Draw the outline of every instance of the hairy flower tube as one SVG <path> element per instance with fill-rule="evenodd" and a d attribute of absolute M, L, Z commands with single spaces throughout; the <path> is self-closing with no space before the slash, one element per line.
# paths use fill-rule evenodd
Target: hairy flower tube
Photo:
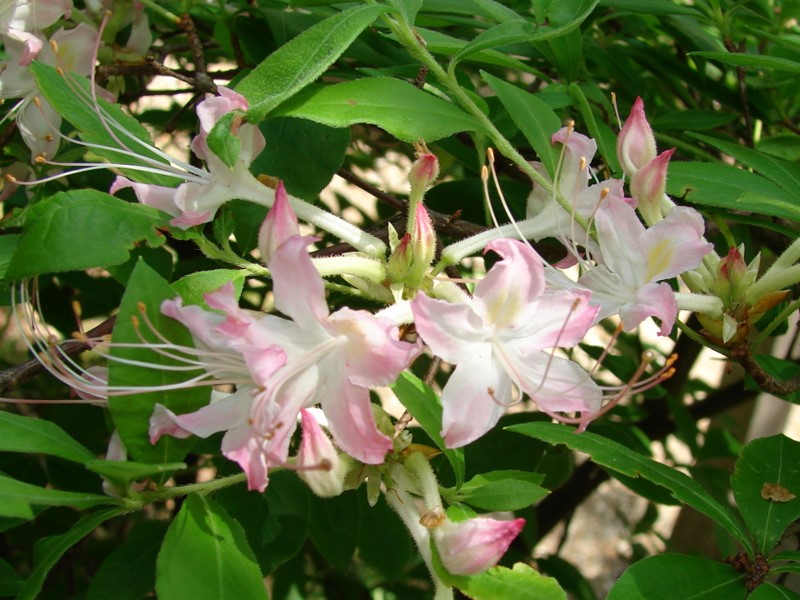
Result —
<path fill-rule="evenodd" d="M 594 322 L 598 309 L 589 306 L 589 293 L 585 291 L 547 291 L 543 261 L 528 245 L 515 240 L 501 239 L 489 243 L 486 247 L 503 257 L 476 286 L 473 296 L 459 303 L 447 302 L 420 293 L 411 304 L 418 333 L 435 354 L 456 367 L 442 391 L 443 417 L 443 436 L 448 447 L 462 446 L 478 438 L 494 426 L 512 401 L 512 386 L 528 395 L 547 413 L 574 412 L 589 416 L 600 408 L 602 393 L 586 372 L 575 363 L 545 350 L 560 347 L 570 347 L 580 342 Z"/>

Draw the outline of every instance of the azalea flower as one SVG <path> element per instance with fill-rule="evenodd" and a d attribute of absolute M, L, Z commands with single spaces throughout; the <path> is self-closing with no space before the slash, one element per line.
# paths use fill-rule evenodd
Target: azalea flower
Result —
<path fill-rule="evenodd" d="M 473 575 L 483 572 L 497 564 L 524 526 L 526 519 L 500 520 L 487 517 L 475 517 L 457 523 L 447 520 L 433 530 L 433 535 L 442 563 L 452 575 Z"/>
<path fill-rule="evenodd" d="M 600 408 L 602 393 L 585 371 L 568 359 L 554 356 L 545 349 L 571 346 L 580 342 L 593 323 L 598 309 L 589 306 L 589 293 L 585 291 L 546 291 L 543 261 L 530 247 L 520 241 L 501 239 L 489 243 L 486 247 L 503 257 L 476 286 L 473 297 L 461 303 L 449 303 L 420 293 L 411 304 L 417 331 L 434 354 L 456 366 L 442 393 L 443 415 L 443 436 L 448 447 L 462 446 L 481 436 L 495 425 L 512 399 L 512 385 L 529 395 L 541 409 L 550 413 L 565 412 L 593 413 Z"/>

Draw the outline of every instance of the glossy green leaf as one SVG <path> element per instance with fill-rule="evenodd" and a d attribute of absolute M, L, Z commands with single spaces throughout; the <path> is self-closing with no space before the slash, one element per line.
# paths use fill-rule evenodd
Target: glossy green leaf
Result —
<path fill-rule="evenodd" d="M 76 508 L 87 508 L 104 504 L 112 504 L 117 502 L 113 498 L 96 494 L 72 492 L 40 487 L 5 476 L 0 474 L 0 516 L 30 519 L 35 516 L 32 506 L 68 506 Z"/>
<path fill-rule="evenodd" d="M 713 129 L 727 124 L 740 117 L 739 115 L 727 112 L 703 110 L 679 110 L 660 115 L 649 122 L 654 131 L 661 131 L 670 129 L 691 130 L 695 131 Z"/>
<path fill-rule="evenodd" d="M 161 314 L 160 308 L 162 301 L 176 298 L 176 292 L 145 263 L 139 262 L 131 275 L 118 314 L 112 337 L 114 342 L 136 344 L 132 347 L 112 346 L 112 355 L 140 363 L 127 365 L 113 360 L 109 361 L 109 384 L 113 387 L 135 389 L 145 387 L 176 385 L 196 375 L 196 371 L 189 372 L 168 370 L 163 368 L 176 365 L 176 361 L 142 346 L 138 329 L 147 340 L 155 340 L 155 334 L 148 331 L 139 309 L 144 305 L 149 320 L 158 332 L 175 344 L 193 347 L 191 335 L 181 324 Z M 168 463 L 182 460 L 192 443 L 193 439 L 179 439 L 164 435 L 154 446 L 150 444 L 148 431 L 150 418 L 156 403 L 160 403 L 178 414 L 192 412 L 208 402 L 210 388 L 192 387 L 124 395 L 113 395 L 108 399 L 111 414 L 122 440 L 133 459 L 140 462 Z M 153 364 L 153 369 L 141 365 Z"/>
<path fill-rule="evenodd" d="M 0 411 L 0 451 L 35 453 L 40 453 L 55 456 L 76 462 L 83 463 L 94 459 L 95 455 L 81 444 L 75 440 L 56 424 L 43 419 L 22 416 L 5 411 Z"/>
<path fill-rule="evenodd" d="M 542 100 L 518 87 L 504 81 L 484 72 L 483 77 L 498 97 L 516 125 L 523 134 L 551 176 L 555 172 L 556 164 L 558 160 L 558 150 L 551 142 L 551 137 L 561 126 L 561 121 L 550 108 Z"/>
<path fill-rule="evenodd" d="M 531 506 L 550 492 L 539 485 L 543 479 L 544 475 L 511 470 L 490 472 L 476 476 L 462 486 L 458 493 L 457 500 L 483 510 L 492 511 L 515 511 Z"/>
<path fill-rule="evenodd" d="M 507 600 L 512 598 L 516 600 L 566 600 L 566 594 L 554 578 L 542 575 L 528 565 L 521 563 L 517 563 L 510 569 L 503 567 L 495 567 L 483 573 L 472 576 L 454 576 L 437 569 L 445 582 L 457 588 L 470 598 L 474 600 Z"/>
<path fill-rule="evenodd" d="M 264 599 L 268 597 L 264 580 L 241 526 L 219 504 L 207 497 L 193 494 L 188 496 L 168 530 L 157 559 L 156 591 L 160 600 L 184 600 L 188 598 L 212 598 L 219 600 Z"/>
<path fill-rule="evenodd" d="M 732 566 L 700 557 L 676 554 L 662 554 L 643 559 L 635 563 L 625 571 L 609 593 L 607 600 L 630 600 L 635 599 L 660 600 L 743 600 L 747 594 L 743 584 L 743 574 L 735 570 Z"/>
<path fill-rule="evenodd" d="M 374 5 L 354 7 L 337 14 L 311 27 L 279 48 L 241 80 L 235 89 L 249 101 L 248 121 L 255 123 L 260 122 L 270 111 L 315 80 L 346 50 L 359 34 L 375 20 L 388 7 Z"/>
<path fill-rule="evenodd" d="M 35 62 L 30 65 L 30 69 L 36 80 L 38 89 L 56 111 L 77 129 L 82 140 L 95 145 L 90 151 L 114 163 L 142 167 L 151 167 L 155 165 L 168 166 L 164 159 L 156 153 L 150 134 L 137 120 L 126 113 L 117 105 L 108 102 L 98 96 L 94 105 L 89 92 L 91 83 L 85 78 L 70 72 L 68 78 L 58 73 L 54 67 Z M 176 178 L 143 170 L 121 170 L 132 180 L 168 186 L 176 185 Z M 135 156 L 121 154 L 118 150 L 132 152 Z M 102 120 L 99 115 L 99 110 L 105 116 Z"/>
<path fill-rule="evenodd" d="M 735 471 L 731 481 L 737 505 L 755 539 L 758 552 L 767 553 L 777 544 L 787 527 L 800 516 L 800 443 L 781 435 L 757 439 L 745 445 L 736 464 Z M 788 495 L 786 500 L 772 500 L 763 496 L 770 495 L 766 485 L 775 486 L 775 492 L 785 491 Z"/>
<path fill-rule="evenodd" d="M 462 39 L 448 35 L 439 30 L 416 27 L 415 31 L 424 39 L 426 47 L 431 53 L 448 57 L 455 56 L 468 42 Z M 496 50 L 483 50 L 470 55 L 467 59 L 472 63 L 490 65 L 538 75 L 542 75 L 540 71 L 529 63 L 523 61 Z"/>
<path fill-rule="evenodd" d="M 699 57 L 718 61 L 731 66 L 782 71 L 800 74 L 800 62 L 784 58 L 770 56 L 710 51 L 689 52 L 691 57 Z"/>
<path fill-rule="evenodd" d="M 92 577 L 86 596 L 86 600 L 140 600 L 154 590 L 157 555 L 166 531 L 166 525 L 160 522 L 146 521 L 134 527 L 126 539 L 108 555 Z"/>
<path fill-rule="evenodd" d="M 758 141 L 755 146 L 756 150 L 789 161 L 796 161 L 800 160 L 800 135 L 788 133 L 772 136 Z"/>
<path fill-rule="evenodd" d="M 314 203 L 321 192 L 330 182 L 337 170 L 342 166 L 350 141 L 350 131 L 345 128 L 335 128 L 305 119 L 279 118 L 267 119 L 260 127 L 268 142 L 266 149 L 254 162 L 252 166 L 254 172 L 263 172 L 283 180 L 288 193 Z M 297 160 L 298 156 L 308 157 L 308 160 Z"/>
<path fill-rule="evenodd" d="M 615 8 L 621 10 L 637 13 L 661 16 L 674 14 L 679 15 L 698 15 L 698 11 L 691 7 L 676 3 L 671 0 L 648 0 L 644 2 L 640 0 L 600 0 L 600 6 Z"/>
<path fill-rule="evenodd" d="M 38 597 L 48 573 L 68 550 L 106 521 L 123 513 L 119 508 L 113 508 L 86 515 L 67 531 L 63 534 L 44 538 L 37 541 L 34 550 L 34 567 L 27 579 L 24 586 L 17 596 L 17 600 L 33 600 Z"/>
<path fill-rule="evenodd" d="M 227 166 L 232 169 L 238 159 L 241 149 L 241 141 L 239 137 L 232 132 L 235 119 L 241 119 L 241 115 L 234 112 L 229 112 L 220 117 L 206 137 L 206 142 L 209 150 L 214 154 Z"/>
<path fill-rule="evenodd" d="M 235 294 L 237 298 L 241 295 L 246 277 L 246 272 L 240 269 L 216 269 L 212 270 L 195 272 L 185 276 L 170 285 L 183 300 L 185 305 L 197 305 L 209 309 L 204 299 L 204 295 L 217 290 L 229 282 L 233 284 Z"/>
<path fill-rule="evenodd" d="M 366 78 L 334 85 L 314 88 L 297 95 L 276 109 L 274 115 L 301 117 L 335 127 L 344 127 L 358 123 L 367 123 L 379 126 L 397 138 L 410 142 L 424 139 L 429 142 L 463 131 L 480 131 L 481 127 L 473 118 L 455 106 L 404 81 L 387 78 Z"/>
<path fill-rule="evenodd" d="M 787 588 L 769 582 L 765 582 L 757 587 L 747 598 L 747 600 L 800 600 L 800 594 Z"/>
<path fill-rule="evenodd" d="M 568 9 L 575 10 L 575 14 L 565 22 L 541 26 L 536 23 L 523 19 L 516 19 L 505 21 L 481 33 L 460 49 L 452 59 L 450 68 L 467 57 L 483 50 L 521 42 L 538 42 L 547 40 L 567 33 L 578 27 L 589 15 L 597 4 L 598 0 L 586 0 L 563 4 L 571 4 Z"/>
<path fill-rule="evenodd" d="M 790 162 L 775 158 L 763 153 L 746 147 L 742 145 L 724 141 L 709 136 L 698 134 L 690 134 L 690 136 L 702 141 L 731 156 L 745 166 L 749 167 L 779 186 L 784 190 L 792 194 L 796 204 L 800 205 L 800 195 L 797 191 L 800 187 L 800 167 Z"/>
<path fill-rule="evenodd" d="M 314 545 L 330 564 L 340 571 L 346 571 L 356 550 L 360 533 L 360 513 L 357 495 L 355 491 L 349 491 L 335 497 L 323 499 L 315 496 L 311 498 L 310 509 L 309 536 Z"/>
<path fill-rule="evenodd" d="M 796 221 L 800 219 L 800 206 L 794 200 L 793 196 L 759 175 L 726 164 L 697 162 L 672 162 L 669 166 L 667 185 L 667 193 L 692 203 L 791 219 Z"/>
<path fill-rule="evenodd" d="M 574 428 L 551 423 L 539 422 L 532 422 L 509 427 L 508 430 L 556 444 L 564 444 L 570 448 L 589 454 L 594 462 L 603 467 L 633 477 L 642 477 L 668 489 L 674 497 L 709 517 L 725 529 L 729 534 L 746 548 L 751 548 L 750 537 L 739 520 L 728 508 L 717 501 L 695 481 L 683 473 L 630 450 L 621 444 L 589 432 L 576 435 Z"/>
<path fill-rule="evenodd" d="M 165 223 L 165 213 L 144 205 L 129 203 L 99 191 L 88 189 L 81 189 L 59 193 L 32 206 L 27 213 L 21 239 L 7 272 L 7 279 L 19 279 L 45 273 L 51 273 L 122 264 L 130 258 L 130 252 L 137 243 L 145 240 L 151 247 L 163 244 L 163 238 L 155 229 Z"/>
<path fill-rule="evenodd" d="M 464 482 L 465 472 L 465 466 L 463 450 L 447 448 L 441 435 L 442 425 L 442 407 L 439 398 L 432 388 L 410 373 L 405 370 L 391 387 L 399 400 L 448 459 L 455 475 L 457 489 L 461 487 Z"/>
<path fill-rule="evenodd" d="M 603 122 L 598 122 L 590 104 L 584 92 L 578 84 L 573 83 L 568 86 L 569 94 L 577 101 L 580 112 L 588 128 L 588 135 L 596 140 L 598 145 L 598 149 L 608 168 L 614 173 L 621 173 L 621 168 L 616 153 L 616 143 L 617 135 L 612 131 L 610 127 Z"/>
<path fill-rule="evenodd" d="M 178 470 L 186 468 L 186 463 L 179 463 L 153 464 L 96 459 L 86 463 L 85 467 L 89 470 L 120 484 L 124 487 L 133 482 L 155 477 Z"/>

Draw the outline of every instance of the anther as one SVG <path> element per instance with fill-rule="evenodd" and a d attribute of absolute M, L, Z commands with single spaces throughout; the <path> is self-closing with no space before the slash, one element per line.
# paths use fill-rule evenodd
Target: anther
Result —
<path fill-rule="evenodd" d="M 600 199 L 601 201 L 605 199 L 610 193 L 610 188 L 606 187 L 605 187 L 601 189 L 600 195 Z"/>
<path fill-rule="evenodd" d="M 41 108 L 41 98 L 40 100 L 39 96 L 34 96 L 33 99 L 34 104 L 38 110 L 39 109 Z"/>
<path fill-rule="evenodd" d="M 138 302 L 137 303 L 137 311 L 141 314 L 145 315 L 147 311 L 147 307 L 146 304 L 140 301 Z"/>
<path fill-rule="evenodd" d="M 6 173 L 5 175 L 4 173 L 4 178 L 9 182 L 13 184 L 17 183 L 17 179 L 12 175 L 8 173 Z"/>
<path fill-rule="evenodd" d="M 50 42 L 51 49 L 52 49 L 54 54 L 58 54 L 58 45 L 56 41 L 57 40 L 52 39 L 48 42 Z"/>
<path fill-rule="evenodd" d="M 34 159 L 34 162 L 38 164 L 45 164 L 47 161 L 46 157 L 42 154 L 38 154 Z"/>
<path fill-rule="evenodd" d="M 60 66 L 56 66 L 56 71 L 61 77 L 65 76 L 65 73 L 62 67 Z"/>
<path fill-rule="evenodd" d="M 140 322 L 138 318 L 134 315 L 131 315 L 130 319 L 132 324 L 134 328 L 138 330 L 140 326 Z"/>
<path fill-rule="evenodd" d="M 486 165 L 482 165 L 481 170 L 481 178 L 484 184 L 488 183 L 489 177 L 489 171 L 487 166 Z"/>
<path fill-rule="evenodd" d="M 495 160 L 494 152 L 492 147 L 488 147 L 486 151 L 488 161 L 492 164 L 494 164 Z"/>
<path fill-rule="evenodd" d="M 587 162 L 586 158 L 582 156 L 579 163 L 580 171 L 582 171 L 586 170 L 587 166 Z"/>

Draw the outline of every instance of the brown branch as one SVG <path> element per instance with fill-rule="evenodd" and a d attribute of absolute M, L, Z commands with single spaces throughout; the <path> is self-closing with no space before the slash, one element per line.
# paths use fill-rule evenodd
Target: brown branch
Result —
<path fill-rule="evenodd" d="M 796 377 L 786 380 L 778 380 L 764 370 L 754 357 L 749 348 L 745 343 L 740 346 L 732 350 L 732 358 L 737 361 L 754 380 L 763 391 L 779 396 L 785 396 L 795 392 L 800 391 L 800 377 Z"/>

